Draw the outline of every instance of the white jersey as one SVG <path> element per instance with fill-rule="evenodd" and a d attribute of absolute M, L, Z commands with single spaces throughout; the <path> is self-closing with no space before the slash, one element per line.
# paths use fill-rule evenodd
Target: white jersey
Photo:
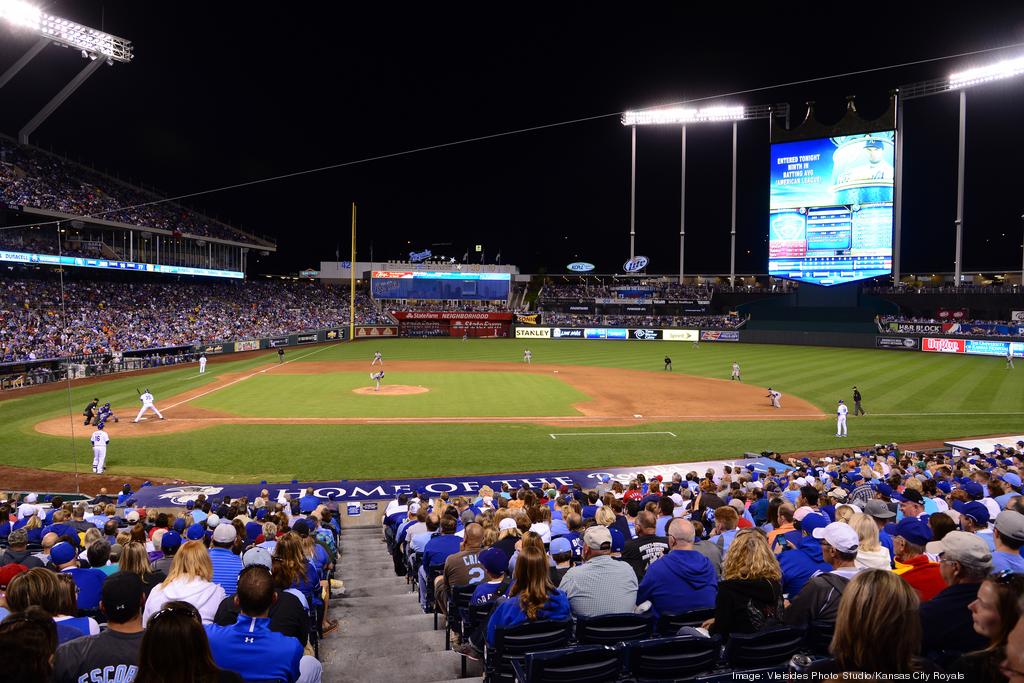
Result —
<path fill-rule="evenodd" d="M 154 401 L 153 395 L 147 391 L 140 395 L 140 400 L 144 406 L 152 405 Z"/>
<path fill-rule="evenodd" d="M 775 400 L 776 400 L 780 399 L 782 395 L 780 392 L 774 390 L 770 392 L 770 396 Z"/>
<path fill-rule="evenodd" d="M 837 416 L 841 418 L 845 418 L 848 412 L 848 407 L 844 404 L 839 404 L 837 410 Z"/>
<path fill-rule="evenodd" d="M 732 374 L 735 375 L 739 375 L 740 373 L 740 367 L 737 363 L 733 363 L 732 368 Z"/>
<path fill-rule="evenodd" d="M 204 366 L 207 362 L 207 359 L 204 354 L 198 358 L 200 364 L 204 364 Z"/>
<path fill-rule="evenodd" d="M 98 429 L 91 435 L 90 440 L 94 448 L 105 448 L 110 440 L 108 434 L 103 430 Z"/>

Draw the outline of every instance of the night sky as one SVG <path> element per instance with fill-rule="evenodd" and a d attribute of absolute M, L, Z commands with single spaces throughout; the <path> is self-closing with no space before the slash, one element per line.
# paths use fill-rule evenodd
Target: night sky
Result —
<path fill-rule="evenodd" d="M 255 266 L 263 272 L 291 272 L 333 259 L 338 243 L 346 260 L 350 202 L 359 203 L 360 259 L 394 258 L 424 248 L 460 258 L 472 243 L 528 272 L 562 272 L 569 261 L 586 260 L 611 273 L 628 257 L 629 132 L 619 124 L 618 111 L 1024 42 L 1024 5 L 892 3 L 814 11 L 805 4 L 774 4 L 765 10 L 714 2 L 719 9 L 694 9 L 695 3 L 552 3 L 491 5 L 442 3 L 405 7 L 391 3 L 355 8 L 354 3 L 122 2 L 80 0 L 46 4 L 47 11 L 130 38 L 136 47 L 134 63 L 103 68 L 36 132 L 33 143 L 173 195 L 447 142 L 605 114 L 604 118 L 359 165 L 189 200 L 188 204 L 250 231 L 278 237 L 279 253 Z M 964 270 L 1021 268 L 1024 77 L 968 90 L 967 186 Z M 903 272 L 952 271 L 956 187 L 957 97 L 947 94 L 909 102 L 906 111 Z M 730 124 L 689 128 L 687 187 L 687 272 L 729 272 Z M 640 130 L 636 252 L 651 256 L 651 272 L 678 272 L 679 130 Z M 1024 46 L 1006 51 L 725 98 L 723 103 L 760 104 L 789 101 L 799 122 L 805 100 L 816 100 L 818 118 L 831 122 L 842 116 L 846 95 L 857 95 L 858 110 L 869 119 L 882 113 L 892 87 L 1024 54 Z M 767 271 L 768 131 L 766 120 L 740 124 L 737 272 L 762 273 Z M 84 64 L 74 52 L 51 46 L 0 93 L 0 130 L 11 135 Z M 0 70 L 15 60 L 34 40 L 0 28 Z"/>

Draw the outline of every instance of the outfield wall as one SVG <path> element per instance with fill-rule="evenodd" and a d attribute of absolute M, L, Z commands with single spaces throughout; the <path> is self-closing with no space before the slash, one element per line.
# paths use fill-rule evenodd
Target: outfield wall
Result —
<path fill-rule="evenodd" d="M 267 338 L 212 342 L 193 346 L 193 352 L 209 355 L 218 355 L 228 353 L 257 351 L 264 349 L 272 349 L 315 344 L 327 342 L 343 341 L 348 338 L 348 329 L 343 327 L 313 331 L 309 331 Z"/>

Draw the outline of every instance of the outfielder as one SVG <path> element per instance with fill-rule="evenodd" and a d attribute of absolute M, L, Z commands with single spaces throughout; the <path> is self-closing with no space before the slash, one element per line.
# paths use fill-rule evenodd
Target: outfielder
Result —
<path fill-rule="evenodd" d="M 847 437 L 847 420 L 848 408 L 841 399 L 838 401 L 837 414 L 837 437 Z"/>
<path fill-rule="evenodd" d="M 373 359 L 371 363 L 371 367 L 377 364 L 380 364 L 382 368 L 383 366 L 382 353 L 378 351 L 374 353 Z"/>
<path fill-rule="evenodd" d="M 154 396 L 147 390 L 140 394 L 139 399 L 142 403 L 142 406 L 133 422 L 135 423 L 139 422 L 143 414 L 148 410 L 150 410 L 158 415 L 160 420 L 166 419 L 163 416 L 154 404 Z"/>
<path fill-rule="evenodd" d="M 199 373 L 204 374 L 206 369 L 207 361 L 205 354 L 201 354 L 198 360 L 199 364 Z"/>
<path fill-rule="evenodd" d="M 93 459 L 92 472 L 98 474 L 102 474 L 104 470 L 107 449 L 107 445 L 110 440 L 109 435 L 99 426 L 91 436 L 90 440 L 93 450 Z"/>
<path fill-rule="evenodd" d="M 769 394 L 767 396 L 770 400 L 772 407 L 777 409 L 781 408 L 781 393 L 772 389 L 770 386 L 768 389 Z"/>
<path fill-rule="evenodd" d="M 377 372 L 370 374 L 370 379 L 376 382 L 375 391 L 379 392 L 381 384 L 385 374 L 383 368 Z"/>
<path fill-rule="evenodd" d="M 732 365 L 731 372 L 731 381 L 741 381 L 740 368 L 739 364 L 734 361 Z"/>
<path fill-rule="evenodd" d="M 524 351 L 523 359 L 523 363 L 524 362 L 528 364 L 532 364 L 532 352 L 528 349 Z"/>
<path fill-rule="evenodd" d="M 1014 369 L 1013 354 L 1012 347 L 1010 347 L 1007 352 L 1006 359 L 1006 365 L 1007 369 Z"/>
<path fill-rule="evenodd" d="M 664 365 L 665 363 L 664 370 L 667 371 L 672 371 L 672 361 L 670 357 L 666 355 L 664 359 Z"/>

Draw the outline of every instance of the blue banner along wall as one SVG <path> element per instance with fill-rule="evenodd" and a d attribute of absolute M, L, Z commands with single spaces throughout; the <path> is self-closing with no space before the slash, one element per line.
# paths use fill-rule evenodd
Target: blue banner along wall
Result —
<path fill-rule="evenodd" d="M 632 467 L 490 475 L 471 475 L 460 477 L 418 478 L 414 479 L 320 482 L 298 482 L 286 484 L 254 484 L 151 486 L 140 489 L 135 496 L 139 507 L 183 506 L 201 494 L 219 499 L 229 495 L 232 499 L 244 496 L 251 500 L 258 496 L 263 488 L 267 489 L 272 500 L 276 500 L 283 490 L 287 496 L 301 496 L 309 486 L 325 503 L 376 500 L 390 500 L 399 494 L 423 490 L 434 495 L 446 492 L 453 496 L 473 494 L 486 484 L 497 490 L 504 482 L 516 488 L 525 483 L 537 488 L 545 481 L 557 486 L 579 484 L 584 488 L 593 488 L 602 474 L 610 475 L 613 479 L 626 483 L 639 471 L 649 478 L 659 474 L 669 480 L 674 472 L 684 473 L 694 470 L 702 475 L 709 468 L 720 473 L 725 465 L 743 468 L 752 464 L 755 471 L 766 472 L 768 467 L 774 467 L 780 472 L 792 469 L 770 458 L 759 458 L 694 462 Z"/>

